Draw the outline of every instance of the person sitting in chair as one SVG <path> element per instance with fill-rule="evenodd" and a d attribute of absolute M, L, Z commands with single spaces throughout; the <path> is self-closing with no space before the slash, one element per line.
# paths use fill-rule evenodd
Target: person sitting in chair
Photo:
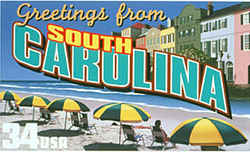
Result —
<path fill-rule="evenodd" d="M 161 125 L 161 121 L 160 120 L 156 120 L 155 123 L 155 127 L 154 125 L 153 130 L 158 131 L 160 131 L 162 133 L 164 142 L 170 141 L 169 140 L 169 139 L 166 133 L 162 128 Z"/>
<path fill-rule="evenodd" d="M 153 126 L 153 130 L 152 131 L 154 139 L 153 143 L 152 142 L 152 146 L 155 141 L 156 142 L 167 144 L 169 141 L 170 140 L 166 132 L 162 129 L 161 125 L 161 121 L 160 120 L 156 120 L 155 122 L 155 126 Z M 173 147 L 175 147 L 175 144 L 173 144 Z"/>
<path fill-rule="evenodd" d="M 48 110 L 44 108 L 40 108 L 40 119 L 44 119 L 44 121 L 50 121 L 51 120 L 51 116 L 49 111 Z"/>
<path fill-rule="evenodd" d="M 72 112 L 71 117 L 72 126 L 74 126 L 79 127 L 79 120 L 78 113 L 76 112 Z"/>
<path fill-rule="evenodd" d="M 11 101 L 7 101 L 8 105 L 10 109 L 10 110 L 14 110 L 14 107 Z"/>

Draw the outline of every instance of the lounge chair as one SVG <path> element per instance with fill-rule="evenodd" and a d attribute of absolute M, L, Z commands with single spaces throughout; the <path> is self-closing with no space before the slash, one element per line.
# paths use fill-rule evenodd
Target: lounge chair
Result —
<path fill-rule="evenodd" d="M 152 132 L 153 140 L 151 145 L 152 147 L 154 143 L 159 143 L 163 146 L 163 150 L 165 150 L 169 142 L 169 140 L 168 136 L 166 141 L 164 133 L 160 128 L 154 126 L 151 130 Z M 175 147 L 175 144 L 172 145 Z"/>
<path fill-rule="evenodd" d="M 50 112 L 43 108 L 40 108 L 40 116 L 39 120 L 44 120 L 46 122 L 50 122 L 51 121 L 51 117 Z"/>
<path fill-rule="evenodd" d="M 92 133 L 93 135 L 93 130 L 95 130 L 95 133 L 98 133 L 95 124 L 89 124 L 88 122 L 88 118 L 86 113 L 80 113 L 79 117 L 78 114 L 79 113 L 72 113 L 71 115 L 71 119 L 72 127 L 71 125 L 70 129 L 74 126 L 79 128 L 80 129 L 87 131 L 89 131 L 91 135 Z"/>
<path fill-rule="evenodd" d="M 141 141 L 142 141 L 144 146 L 145 146 L 145 144 L 144 140 L 143 135 L 136 135 L 134 129 L 133 130 L 132 126 L 128 125 L 122 125 L 123 132 L 125 137 L 125 139 L 122 143 L 123 145 L 126 141 L 130 141 L 138 143 L 137 144 Z"/>

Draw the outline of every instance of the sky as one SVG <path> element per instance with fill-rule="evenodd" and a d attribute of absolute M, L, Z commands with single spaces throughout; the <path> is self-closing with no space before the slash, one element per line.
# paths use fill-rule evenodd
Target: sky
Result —
<path fill-rule="evenodd" d="M 75 7 L 75 9 L 81 9 L 85 11 L 91 9 L 95 9 L 99 12 L 102 7 L 106 9 L 106 14 L 109 14 L 109 18 L 106 22 L 101 21 L 97 21 L 93 27 L 87 27 L 87 21 L 76 21 L 72 22 L 68 21 L 37 21 L 33 19 L 27 24 L 37 27 L 45 36 L 47 32 L 46 27 L 48 23 L 53 23 L 65 27 L 76 29 L 81 31 L 85 31 L 97 33 L 110 35 L 113 30 L 118 32 L 122 29 L 137 22 L 133 21 L 125 20 L 122 27 L 118 27 L 116 24 L 116 20 L 115 15 L 119 7 L 122 2 L 116 1 L 99 2 L 95 1 L 94 2 L 82 1 L 63 2 L 59 1 L 52 2 L 46 1 L 45 2 L 29 1 L 33 8 L 24 9 L 24 11 L 30 10 L 31 11 L 34 7 L 41 11 L 45 9 L 49 9 L 50 11 L 56 9 L 61 9 L 64 4 L 68 5 L 73 4 Z M 12 56 L 12 50 L 11 45 L 12 33 L 11 29 L 13 22 L 18 21 L 23 21 L 23 19 L 18 17 L 16 13 L 17 9 L 19 5 L 25 2 L 25 1 L 20 2 L 12 1 L 10 2 L 1 2 L 1 26 L 0 30 L 1 36 L 0 51 L 0 80 L 57 80 L 46 76 L 42 73 L 35 72 L 29 69 L 23 67 L 18 64 L 17 63 Z M 164 1 L 152 2 L 141 2 L 131 1 L 129 2 L 125 2 L 129 8 L 130 8 L 135 12 L 141 9 L 147 11 L 151 9 L 163 10 L 167 17 L 173 18 L 179 14 L 186 4 L 192 4 L 198 8 L 207 8 L 207 1 L 203 2 L 168 2 Z M 240 2 L 213 2 L 214 10 L 220 9 L 226 7 L 239 3 Z M 143 21 L 139 23 L 145 23 L 154 26 L 161 24 L 166 25 L 166 21 Z"/>

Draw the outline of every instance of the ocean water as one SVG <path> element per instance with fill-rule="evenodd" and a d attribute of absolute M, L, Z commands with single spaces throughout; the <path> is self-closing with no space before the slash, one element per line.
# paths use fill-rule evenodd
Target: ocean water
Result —
<path fill-rule="evenodd" d="M 155 106 L 159 107 L 159 106 L 168 108 L 181 109 L 195 111 L 210 111 L 210 110 L 188 102 L 181 100 L 168 97 L 138 93 L 130 92 L 122 92 L 110 90 L 106 88 L 103 89 L 94 87 L 84 86 L 76 84 L 66 82 L 54 81 L 50 82 L 40 81 L 35 82 L 19 81 L 10 81 L 6 82 L 0 82 L 0 91 L 7 90 L 25 93 L 38 93 L 42 95 L 55 95 L 69 97 L 78 99 L 82 99 L 98 101 L 107 101 L 118 102 L 135 103 L 141 105 Z M 233 115 L 239 115 L 250 118 L 250 101 L 230 101 L 231 109 Z"/>

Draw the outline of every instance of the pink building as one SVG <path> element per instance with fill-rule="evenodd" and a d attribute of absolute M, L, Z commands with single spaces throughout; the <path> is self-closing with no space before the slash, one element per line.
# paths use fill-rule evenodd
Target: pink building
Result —
<path fill-rule="evenodd" d="M 234 42 L 235 44 L 235 74 L 234 76 L 235 80 L 235 84 L 250 84 L 250 8 L 247 9 L 235 12 L 234 22 L 235 22 L 234 32 L 235 36 Z"/>

